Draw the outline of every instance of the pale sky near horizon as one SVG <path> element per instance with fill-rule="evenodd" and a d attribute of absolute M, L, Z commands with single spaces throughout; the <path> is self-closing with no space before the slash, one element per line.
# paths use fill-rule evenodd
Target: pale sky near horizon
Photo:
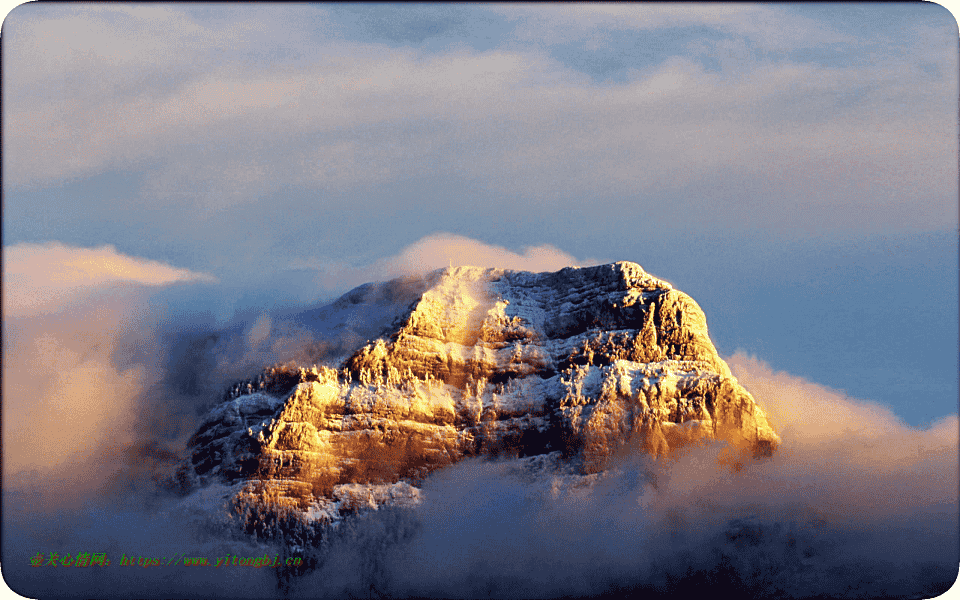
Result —
<path fill-rule="evenodd" d="M 363 282 L 422 268 L 496 261 L 529 268 L 631 260 L 690 294 L 705 310 L 712 337 L 724 357 L 741 350 L 786 373 L 889 407 L 909 425 L 925 425 L 957 411 L 958 265 L 958 32 L 952 14 L 936 4 L 667 4 L 533 5 L 161 4 L 25 4 L 13 11 L 3 23 L 3 244 L 5 317 L 39 318 L 92 290 L 122 280 L 148 286 L 178 285 L 164 297 L 168 315 L 209 313 L 211 321 L 330 299 Z M 123 277 L 85 270 L 91 261 L 116 267 Z"/>

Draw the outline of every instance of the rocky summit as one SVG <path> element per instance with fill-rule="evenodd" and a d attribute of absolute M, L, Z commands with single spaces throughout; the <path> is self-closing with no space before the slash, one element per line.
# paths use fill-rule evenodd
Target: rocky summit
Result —
<path fill-rule="evenodd" d="M 460 266 L 434 272 L 419 283 L 381 335 L 334 364 L 272 367 L 251 380 L 235 385 L 212 410 L 188 443 L 189 454 L 175 477 L 185 493 L 217 483 L 228 486 L 232 494 L 269 496 L 299 508 L 316 519 L 333 520 L 367 505 L 417 503 L 421 480 L 432 471 L 473 455 L 535 457 L 585 476 L 603 470 L 618 452 L 643 452 L 665 457 L 688 445 L 722 439 L 740 455 L 769 455 L 780 441 L 760 407 L 732 375 L 709 338 L 705 315 L 693 299 L 630 262 L 538 273 Z M 343 297 L 339 305 L 357 303 L 364 286 Z"/>

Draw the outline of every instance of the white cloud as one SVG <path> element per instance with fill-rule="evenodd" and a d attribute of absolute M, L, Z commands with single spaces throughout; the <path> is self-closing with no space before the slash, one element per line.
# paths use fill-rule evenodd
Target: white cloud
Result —
<path fill-rule="evenodd" d="M 518 253 L 499 246 L 491 245 L 462 236 L 444 233 L 438 233 L 423 238 L 405 249 L 399 255 L 379 260 L 370 268 L 377 273 L 394 273 L 398 275 L 422 274 L 451 265 L 456 266 L 469 266 L 492 267 L 536 272 L 555 271 L 570 266 L 581 266 L 585 265 L 573 257 L 549 245 L 526 247 Z"/>
<path fill-rule="evenodd" d="M 212 276 L 172 267 L 161 262 L 122 255 L 109 245 L 98 248 L 77 248 L 54 242 L 42 244 L 23 243 L 4 248 L 3 267 L 4 286 L 3 309 L 5 316 L 27 316 L 55 312 L 93 290 L 114 284 L 130 283 L 148 286 L 160 286 L 183 282 L 216 282 Z"/>
<path fill-rule="evenodd" d="M 519 252 L 458 235 L 440 232 L 429 235 L 411 244 L 395 255 L 377 260 L 371 264 L 356 266 L 333 262 L 305 259 L 294 261 L 289 268 L 315 270 L 318 274 L 314 279 L 319 289 L 301 300 L 308 302 L 320 297 L 327 296 L 332 292 L 341 293 L 344 289 L 365 283 L 407 276 L 420 276 L 450 266 L 469 266 L 490 267 L 537 272 L 554 271 L 570 266 L 586 266 L 603 263 L 595 259 L 580 260 L 549 245 L 523 247 Z"/>
<path fill-rule="evenodd" d="M 956 121 L 952 83 L 907 60 L 838 67 L 770 61 L 743 51 L 745 38 L 795 39 L 791 44 L 838 38 L 818 24 L 774 7 L 709 5 L 709 10 L 684 6 L 567 5 L 549 10 L 519 6 L 491 7 L 491 11 L 514 15 L 534 36 L 556 26 L 562 39 L 570 28 L 602 37 L 605 30 L 701 24 L 735 32 L 738 39 L 704 43 L 691 57 L 676 56 L 619 84 L 595 86 L 582 74 L 548 57 L 542 45 L 477 52 L 462 49 L 438 55 L 328 37 L 308 38 L 302 23 L 287 11 L 231 12 L 225 26 L 204 25 L 184 13 L 165 9 L 144 20 L 108 11 L 78 12 L 69 18 L 14 22 L 9 77 L 18 82 L 16 97 L 6 99 L 5 186 L 42 185 L 113 169 L 145 171 L 144 201 L 163 203 L 184 196 L 195 200 L 198 217 L 257 201 L 282 186 L 341 190 L 390 181 L 468 180 L 497 198 L 563 202 L 596 197 L 614 203 L 683 193 L 703 208 L 674 215 L 712 223 L 769 225 L 822 221 L 822 214 L 802 207 L 831 211 L 831 223 L 855 228 L 892 226 L 937 227 L 955 223 L 956 129 L 940 125 Z M 294 61 L 261 58 L 255 41 L 269 42 L 286 25 L 293 33 L 287 49 L 299 57 Z M 721 72 L 711 72 L 694 59 L 723 53 Z M 44 40 L 68 28 L 67 44 L 44 46 Z M 760 207 L 741 205 L 743 188 Z"/>

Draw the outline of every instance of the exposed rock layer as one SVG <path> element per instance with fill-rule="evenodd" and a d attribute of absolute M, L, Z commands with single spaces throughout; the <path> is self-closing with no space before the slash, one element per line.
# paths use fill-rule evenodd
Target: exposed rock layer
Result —
<path fill-rule="evenodd" d="M 182 486 L 189 488 L 214 481 L 233 482 L 255 479 L 269 482 L 281 497 L 328 507 L 362 482 L 381 495 L 417 496 L 396 486 L 417 481 L 431 471 L 471 455 L 504 453 L 523 456 L 557 452 L 580 472 L 595 472 L 624 447 L 664 455 L 681 446 L 719 438 L 744 451 L 767 455 L 780 442 L 762 411 L 731 374 L 710 341 L 703 312 L 692 299 L 628 261 L 542 274 L 460 266 L 430 275 L 426 288 L 400 317 L 391 335 L 370 342 L 336 367 L 272 368 L 254 381 L 236 386 L 224 401 L 213 410 L 189 442 L 191 456 L 178 471 Z"/>

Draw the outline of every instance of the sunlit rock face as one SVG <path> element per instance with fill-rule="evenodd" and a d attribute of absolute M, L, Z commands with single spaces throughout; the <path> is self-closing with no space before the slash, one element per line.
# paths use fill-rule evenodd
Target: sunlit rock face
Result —
<path fill-rule="evenodd" d="M 266 484 L 279 499 L 333 519 L 359 502 L 358 484 L 364 485 L 369 497 L 402 503 L 418 501 L 416 485 L 428 472 L 473 455 L 559 456 L 570 470 L 585 474 L 603 469 L 611 457 L 625 451 L 667 455 L 684 446 L 718 438 L 744 453 L 770 454 L 780 442 L 761 409 L 733 377 L 709 339 L 704 313 L 690 297 L 646 273 L 634 262 L 538 273 L 468 267 L 450 268 L 427 276 L 423 290 L 399 315 L 388 335 L 369 342 L 338 365 L 270 368 L 255 380 L 237 385 L 209 415 L 188 444 L 191 455 L 177 475 L 185 491 L 213 482 L 232 484 L 249 494 L 250 480 Z"/>

